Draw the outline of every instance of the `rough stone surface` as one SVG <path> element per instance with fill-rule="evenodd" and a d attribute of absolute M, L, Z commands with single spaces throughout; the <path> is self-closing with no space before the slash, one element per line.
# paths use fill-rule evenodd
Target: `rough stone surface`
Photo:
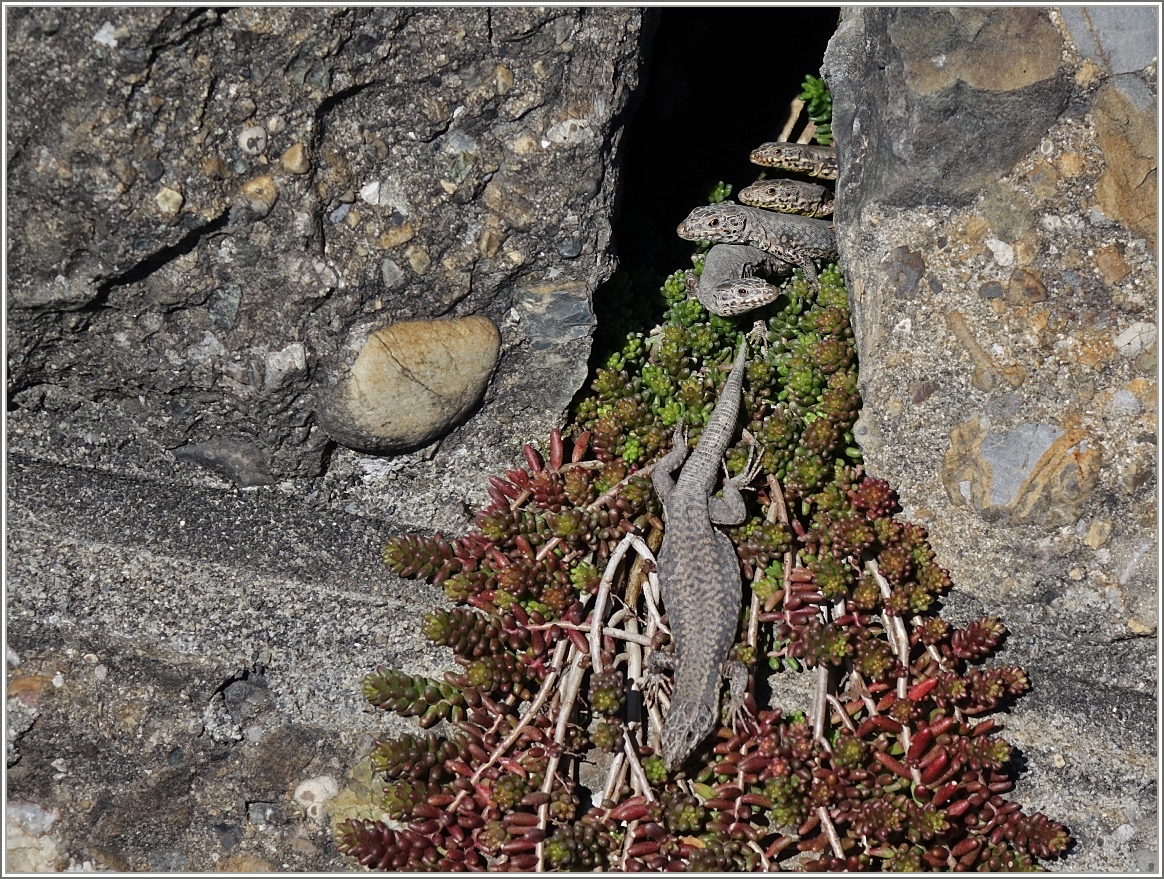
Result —
<path fill-rule="evenodd" d="M 426 645 L 419 629 L 434 597 L 426 584 L 389 578 L 383 570 L 382 543 L 402 525 L 345 512 L 335 506 L 335 483 L 255 488 L 241 493 L 151 482 L 18 459 L 10 462 L 7 560 L 9 699 L 34 720 L 15 733 L 8 782 L 9 803 L 25 802 L 56 819 L 20 831 L 21 856 L 92 869 L 178 871 L 219 869 L 336 870 L 352 866 L 335 852 L 328 822 L 329 803 L 305 802 L 304 792 L 328 788 L 322 777 L 341 779 L 368 750 L 373 736 L 403 732 L 408 724 L 374 710 L 361 699 L 361 676 L 382 661 L 437 677 L 446 660 Z"/>
<path fill-rule="evenodd" d="M 935 203 L 965 204 L 996 180 L 993 173 L 1031 150 L 1066 105 L 1069 85 L 1058 61 L 1063 38 L 1041 9 L 1025 8 L 1004 16 L 987 9 L 962 10 L 939 7 L 914 7 L 885 18 L 884 26 L 860 52 L 862 65 L 879 75 L 868 78 L 865 96 L 852 110 L 847 143 L 837 138 L 842 154 L 861 150 L 870 160 L 850 167 L 837 192 L 859 193 L 902 208 Z"/>
<path fill-rule="evenodd" d="M 1132 73 L 1139 72 L 1156 60 L 1159 48 L 1157 41 L 1159 9 L 1153 4 L 1135 7 L 1106 5 L 1093 6 L 1065 6 L 1060 8 L 1060 14 L 1074 44 L 1081 56 L 1095 64 L 1107 67 L 1112 74 Z"/>
<path fill-rule="evenodd" d="M 486 496 L 485 475 L 513 467 L 523 442 L 544 440 L 584 381 L 593 327 L 592 293 L 614 270 L 610 231 L 622 130 L 646 35 L 642 13 L 632 9 L 39 8 L 9 9 L 8 190 L 11 224 L 8 285 L 8 705 L 10 866 L 136 871 L 333 871 L 353 868 L 335 849 L 330 824 L 342 807 L 326 778 L 342 789 L 374 738 L 412 728 L 363 702 L 361 676 L 382 662 L 436 678 L 450 662 L 421 637 L 422 618 L 438 598 L 425 584 L 395 580 L 383 568 L 382 547 L 389 535 L 416 528 L 463 532 Z M 473 416 L 416 453 L 376 458 L 338 446 L 320 427 L 321 397 L 352 355 L 350 341 L 365 328 L 436 319 L 492 321 L 501 361 Z"/>
<path fill-rule="evenodd" d="M 242 485 L 321 474 L 335 445 L 319 427 L 319 390 L 345 359 L 349 334 L 370 323 L 482 315 L 501 328 L 504 358 L 479 414 L 438 449 L 406 466 L 414 483 L 463 479 L 446 455 L 475 455 L 477 471 L 558 423 L 582 380 L 577 368 L 558 374 L 540 369 L 542 340 L 570 337 L 572 363 L 586 362 L 590 333 L 577 337 L 575 327 L 592 325 L 591 294 L 613 271 L 610 224 L 624 111 L 638 80 L 643 33 L 641 11 L 625 8 L 270 8 L 142 8 L 13 8 L 9 17 L 8 197 L 12 224 L 8 266 L 9 422 L 22 428 L 15 445 L 30 454 L 158 478 L 199 479 L 199 467 Z M 518 291 L 548 282 L 568 300 L 545 312 L 535 337 L 519 324 Z M 297 347 L 292 363 L 271 356 Z"/>
<path fill-rule="evenodd" d="M 1069 825 L 1077 843 L 1070 856 L 1050 867 L 1073 871 L 1130 871 L 1156 860 L 1157 519 L 1156 108 L 1156 50 L 1139 52 L 1139 68 L 1104 66 L 1105 55 L 1077 44 L 1055 10 L 1031 9 L 861 9 L 848 12 L 826 55 L 824 73 L 834 93 L 834 129 L 840 154 L 837 208 L 838 242 L 853 301 L 864 406 L 857 433 L 869 471 L 898 487 L 906 516 L 923 524 L 955 584 L 946 612 L 957 621 L 985 612 L 1000 614 L 1011 631 L 999 660 L 1027 667 L 1033 687 L 1005 719 L 1006 735 L 1025 758 L 1014 798 Z M 1126 7 L 1106 13 L 1100 39 L 1115 39 L 1147 11 Z"/>
<path fill-rule="evenodd" d="M 330 393 L 321 394 L 320 420 L 328 434 L 349 448 L 367 452 L 391 452 L 415 449 L 437 439 L 478 404 L 497 363 L 501 338 L 496 326 L 486 317 L 474 316 L 456 320 L 400 322 L 362 335 L 364 339 L 350 367 L 346 364 Z"/>

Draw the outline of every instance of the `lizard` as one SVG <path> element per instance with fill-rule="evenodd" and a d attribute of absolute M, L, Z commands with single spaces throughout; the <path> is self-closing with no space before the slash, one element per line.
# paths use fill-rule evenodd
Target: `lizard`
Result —
<path fill-rule="evenodd" d="M 729 538 L 712 526 L 743 523 L 747 514 L 740 488 L 755 478 L 753 443 L 745 470 L 724 483 L 722 499 L 713 496 L 720 464 L 733 435 L 738 414 L 748 342 L 745 338 L 721 393 L 694 451 L 688 456 L 686 428 L 682 420 L 674 428 L 672 451 L 657 461 L 652 473 L 653 486 L 664 506 L 666 529 L 657 560 L 660 585 L 675 648 L 674 655 L 652 654 L 651 663 L 655 671 L 673 665 L 674 683 L 670 707 L 661 732 L 661 754 L 668 769 L 676 769 L 715 728 L 719 718 L 721 676 L 730 682 L 729 717 L 733 724 L 743 715 L 748 673 L 742 664 L 728 659 L 739 622 L 742 599 L 741 573 L 737 554 Z M 671 475 L 681 467 L 678 480 Z"/>
<path fill-rule="evenodd" d="M 831 221 L 788 214 L 779 214 L 728 201 L 695 208 L 677 228 L 678 235 L 687 240 L 752 245 L 800 268 L 813 288 L 820 286 L 813 259 L 835 260 L 838 256 L 835 233 Z M 765 304 L 761 302 L 752 307 Z"/>
<path fill-rule="evenodd" d="M 835 147 L 812 144 L 802 144 L 777 141 L 762 144 L 752 151 L 749 158 L 752 163 L 766 167 L 771 167 L 789 171 L 799 171 L 820 179 L 835 180 L 838 174 L 837 156 Z"/>
<path fill-rule="evenodd" d="M 792 213 L 819 218 L 833 214 L 834 200 L 832 192 L 826 187 L 806 181 L 783 178 L 776 178 L 758 181 L 739 191 L 738 199 L 744 204 L 785 213 Z"/>
<path fill-rule="evenodd" d="M 778 288 L 755 275 L 760 274 L 773 281 L 781 280 L 791 274 L 792 266 L 764 250 L 749 245 L 731 244 L 717 244 L 709 250 L 705 256 L 701 273 L 697 277 L 693 270 L 686 271 L 686 284 L 689 295 L 693 295 L 712 314 L 727 317 L 757 308 L 756 300 L 773 301 L 779 294 Z"/>

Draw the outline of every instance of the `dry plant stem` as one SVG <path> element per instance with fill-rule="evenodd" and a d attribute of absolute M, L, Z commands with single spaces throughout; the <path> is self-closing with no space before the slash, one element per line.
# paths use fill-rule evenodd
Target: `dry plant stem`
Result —
<path fill-rule="evenodd" d="M 622 624 L 623 634 L 627 642 L 627 681 L 633 693 L 640 693 L 637 682 L 643 677 L 643 651 L 640 646 L 650 647 L 650 638 L 639 633 L 639 622 L 635 609 L 644 584 L 648 577 L 648 569 L 654 563 L 649 564 L 641 552 L 633 564 L 624 597 L 625 605 L 621 613 L 625 614 Z M 636 731 L 636 738 L 641 745 L 642 731 L 641 725 Z"/>
<path fill-rule="evenodd" d="M 560 467 L 558 472 L 564 472 L 571 469 L 601 469 L 609 465 L 600 461 L 595 460 L 593 461 L 567 462 Z"/>
<path fill-rule="evenodd" d="M 754 649 L 758 643 L 758 630 L 759 626 L 758 617 L 761 607 L 759 597 L 753 589 L 749 606 L 749 616 L 748 627 L 746 635 L 746 643 Z M 762 572 L 757 572 L 753 583 L 760 578 Z"/>
<path fill-rule="evenodd" d="M 604 627 L 601 624 L 616 571 L 626 553 L 631 546 L 635 545 L 636 550 L 649 552 L 645 544 L 632 533 L 627 533 L 611 555 L 598 588 L 593 611 L 591 629 L 589 633 L 589 643 L 592 668 L 595 674 L 601 673 L 603 669 L 601 657 L 602 637 Z"/>
<path fill-rule="evenodd" d="M 478 784 L 482 776 L 519 738 L 522 730 L 538 713 L 552 692 L 568 647 L 572 646 L 567 638 L 558 644 L 551 662 L 551 671 L 547 675 L 536 697 L 509 735 L 496 747 L 486 763 L 479 768 L 470 779 L 473 785 Z M 445 809 L 453 813 L 467 794 L 462 789 Z"/>
<path fill-rule="evenodd" d="M 842 859 L 846 858 L 839 836 L 826 808 L 820 805 L 817 810 L 817 814 L 833 851 L 835 857 Z"/>
<path fill-rule="evenodd" d="M 625 778 L 626 768 L 626 759 L 624 754 L 620 752 L 614 755 L 608 775 L 606 783 L 603 790 L 602 801 L 613 801 L 615 794 Z"/>
<path fill-rule="evenodd" d="M 790 135 L 803 110 L 805 103 L 799 98 L 793 98 L 790 103 L 789 114 L 784 126 L 776 140 L 779 141 L 786 141 Z"/>
<path fill-rule="evenodd" d="M 812 709 L 814 738 L 831 753 L 831 748 L 824 735 L 828 709 L 827 705 L 829 672 L 827 666 L 822 662 L 816 666 L 815 674 Z"/>
<path fill-rule="evenodd" d="M 602 628 L 601 636 L 624 640 L 642 646 L 650 646 L 650 638 L 644 635 L 627 631 L 626 628 L 616 628 L 608 625 Z M 556 620 L 550 623 L 536 624 L 530 624 L 527 629 L 545 631 L 555 627 L 579 631 L 589 636 L 593 628 L 589 623 L 574 624 Z"/>
<path fill-rule="evenodd" d="M 771 508 L 775 510 L 777 519 L 790 536 L 792 533 L 791 524 L 786 501 L 780 483 L 774 475 L 769 475 L 768 480 L 772 501 Z M 794 565 L 795 557 L 790 543 L 790 548 L 784 553 L 783 564 L 783 589 L 786 597 L 789 593 L 791 582 L 791 572 Z"/>
<path fill-rule="evenodd" d="M 658 610 L 660 599 L 660 590 L 657 572 L 657 562 L 654 552 L 649 545 L 636 535 L 629 533 L 625 539 L 629 538 L 631 544 L 644 562 L 650 562 L 652 569 L 647 573 L 646 581 L 642 586 L 642 593 L 647 605 L 648 617 L 652 624 L 661 628 L 661 616 Z M 657 542 L 661 545 L 662 535 L 652 531 L 650 538 L 651 542 Z M 629 600 L 627 605 L 633 605 Z"/>
<path fill-rule="evenodd" d="M 953 666 L 941 655 L 934 645 L 926 645 L 927 652 L 936 662 L 941 670 L 946 671 L 951 671 Z M 967 719 L 959 706 L 953 706 L 954 718 L 959 722 L 963 722 Z M 910 622 L 916 628 L 921 627 L 924 623 L 919 615 L 915 615 Z"/>
<path fill-rule="evenodd" d="M 948 671 L 952 670 L 949 663 L 943 657 L 934 645 L 926 645 L 926 649 L 929 654 L 943 671 Z M 911 620 L 911 624 L 916 628 L 921 627 L 925 623 L 919 615 L 915 615 Z"/>
<path fill-rule="evenodd" d="M 910 649 L 909 638 L 904 621 L 900 616 L 883 612 L 882 616 L 887 627 L 887 634 L 893 633 L 890 642 L 903 669 L 903 673 L 897 677 L 897 697 L 903 700 L 907 698 L 909 687 L 909 653 Z M 888 582 L 880 573 L 875 560 L 871 560 L 866 563 L 866 567 L 873 575 L 884 598 L 889 599 L 891 592 Z M 908 753 L 911 743 L 911 731 L 908 723 L 902 723 L 901 742 L 902 746 Z M 921 784 L 920 768 L 910 766 L 910 774 L 915 784 Z"/>
<path fill-rule="evenodd" d="M 557 537 L 554 537 L 545 544 L 535 555 L 535 560 L 540 562 L 561 543 L 561 538 Z"/>
<path fill-rule="evenodd" d="M 655 465 L 655 461 L 636 471 L 627 475 L 615 485 L 602 494 L 585 509 L 594 511 L 616 494 L 619 490 L 633 478 L 641 476 L 649 476 Z"/>
<path fill-rule="evenodd" d="M 559 712 L 555 729 L 554 741 L 558 744 L 564 744 L 570 715 L 580 689 L 583 675 L 582 663 L 586 655 L 574 647 L 571 652 L 571 658 L 569 670 L 565 676 L 560 691 L 560 702 L 558 708 Z M 547 779 L 551 773 L 547 770 Z"/>
<path fill-rule="evenodd" d="M 663 717 L 659 709 L 658 702 L 652 702 L 647 705 L 647 710 L 651 723 L 648 741 L 649 745 L 657 752 L 660 745 L 660 735 L 663 722 Z"/>
<path fill-rule="evenodd" d="M 638 819 L 634 819 L 629 822 L 626 827 L 624 833 L 624 839 L 619 859 L 617 864 L 617 868 L 620 872 L 625 871 L 625 866 L 628 855 L 629 849 L 634 843 L 634 833 L 639 823 Z"/>
<path fill-rule="evenodd" d="M 649 475 L 654 466 L 654 462 L 627 476 L 586 507 L 590 511 L 596 511 L 633 477 L 640 475 Z M 542 560 L 561 543 L 561 538 L 555 537 L 550 540 L 536 553 L 535 558 L 538 562 Z M 581 467 L 596 468 L 602 465 L 598 462 L 580 462 L 576 463 L 563 465 L 562 470 L 568 467 Z"/>
<path fill-rule="evenodd" d="M 908 674 L 909 662 L 909 639 L 904 622 L 899 615 L 883 612 L 882 616 L 887 628 L 887 635 L 891 634 L 890 641 L 898 659 Z M 887 581 L 880 573 L 875 560 L 868 560 L 865 568 L 874 576 L 884 599 L 890 599 L 891 589 Z M 904 699 L 908 691 L 908 680 L 904 677 L 898 677 L 898 697 Z"/>
<path fill-rule="evenodd" d="M 530 723 L 548 699 L 553 689 L 565 656 L 565 651 L 570 645 L 568 639 L 558 644 L 551 662 L 551 670 L 534 700 L 510 733 L 495 749 L 488 762 L 475 772 L 472 778 L 473 784 L 477 784 L 484 772 L 509 750 L 520 736 L 522 729 Z"/>
<path fill-rule="evenodd" d="M 841 721 L 851 732 L 856 733 L 856 727 L 848 713 L 835 695 L 828 693 L 827 698 L 828 702 L 839 715 Z"/>
<path fill-rule="evenodd" d="M 560 691 L 559 712 L 554 738 L 555 744 L 563 745 L 566 737 L 566 731 L 573 706 L 581 686 L 583 661 L 586 655 L 573 646 L 571 642 L 562 642 L 571 644 L 571 658 L 569 670 L 565 677 Z M 541 791 L 547 794 L 551 793 L 556 777 L 556 771 L 560 762 L 561 752 L 551 754 L 548 759 Z M 548 802 L 539 806 L 539 828 L 544 831 L 548 824 Z M 543 869 L 544 840 L 536 846 L 539 870 Z"/>
<path fill-rule="evenodd" d="M 641 794 L 649 801 L 655 801 L 655 797 L 649 783 L 630 737 L 623 734 L 624 748 L 633 784 L 637 793 Z"/>
<path fill-rule="evenodd" d="M 526 489 L 521 491 L 517 497 L 513 499 L 510 505 L 510 511 L 518 511 L 532 495 L 532 492 L 528 489 Z"/>
<path fill-rule="evenodd" d="M 748 840 L 748 847 L 755 851 L 759 856 L 762 867 L 761 872 L 769 872 L 770 868 L 770 862 L 768 858 L 761 847 L 754 841 Z"/>
<path fill-rule="evenodd" d="M 746 638 L 746 643 L 754 649 L 758 643 L 759 614 L 761 606 L 754 587 L 749 608 L 748 626 Z M 770 524 L 778 521 L 781 516 L 777 506 L 777 502 L 774 497 L 765 510 L 765 519 Z M 758 569 L 753 572 L 752 585 L 762 579 L 763 571 Z M 775 478 L 770 476 L 769 483 L 774 496 L 779 492 L 778 482 L 774 486 Z M 778 503 L 783 504 L 782 492 Z M 784 515 L 788 513 L 785 508 Z"/>
<path fill-rule="evenodd" d="M 879 712 L 876 707 L 876 703 L 861 676 L 854 671 L 853 675 L 855 688 L 856 688 L 870 716 L 877 716 Z"/>
<path fill-rule="evenodd" d="M 544 858 L 545 839 L 537 843 L 535 850 L 537 857 L 536 872 L 540 873 L 545 871 Z M 538 827 L 544 831 L 548 824 L 548 813 L 549 803 L 543 803 L 538 808 Z M 547 779 L 552 779 L 552 776 L 548 776 Z"/>

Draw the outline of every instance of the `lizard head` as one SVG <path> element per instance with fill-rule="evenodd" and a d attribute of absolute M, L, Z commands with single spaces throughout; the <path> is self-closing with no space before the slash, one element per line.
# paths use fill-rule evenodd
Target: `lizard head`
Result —
<path fill-rule="evenodd" d="M 797 181 L 779 179 L 774 181 L 760 181 L 752 184 L 740 191 L 739 197 L 744 203 L 762 207 L 781 209 L 790 206 L 796 206 L 803 197 L 796 185 Z"/>
<path fill-rule="evenodd" d="M 722 203 L 699 207 L 692 211 L 688 216 L 677 228 L 678 235 L 686 240 L 697 241 L 715 241 L 723 243 L 742 243 L 746 222 L 746 214 L 740 211 L 740 206 L 733 203 Z"/>
<path fill-rule="evenodd" d="M 674 770 L 690 756 L 700 742 L 710 734 L 716 724 L 717 718 L 715 710 L 711 707 L 693 702 L 672 704 L 661 733 L 661 752 L 667 769 Z"/>
<path fill-rule="evenodd" d="M 750 155 L 750 161 L 761 166 L 785 168 L 801 159 L 805 151 L 805 145 L 787 142 L 772 142 L 764 144 L 752 151 Z"/>

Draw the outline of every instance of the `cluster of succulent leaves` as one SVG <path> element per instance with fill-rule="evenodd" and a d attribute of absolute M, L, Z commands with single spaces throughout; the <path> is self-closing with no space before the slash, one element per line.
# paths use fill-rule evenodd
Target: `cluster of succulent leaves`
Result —
<path fill-rule="evenodd" d="M 544 456 L 527 445 L 525 465 L 490 479 L 490 502 L 464 537 L 405 535 L 390 540 L 384 555 L 394 573 L 428 580 L 443 590 L 449 604 L 428 614 L 423 634 L 434 644 L 450 647 L 458 668 L 436 681 L 381 667 L 365 679 L 365 696 L 381 708 L 417 718 L 425 733 L 378 741 L 371 759 L 384 780 L 383 820 L 349 820 L 338 827 L 338 847 L 366 866 L 386 870 L 966 870 L 1027 870 L 1067 849 L 1066 828 L 1001 796 L 1011 788 L 1010 749 L 986 714 L 1029 687 L 1022 668 L 983 664 L 1006 630 L 990 617 L 956 629 L 937 614 L 938 598 L 951 584 L 928 544 L 925 528 L 898 519 L 895 493 L 886 482 L 865 474 L 852 434 L 859 406 L 855 351 L 842 276 L 834 264 L 823 268 L 817 293 L 796 274 L 777 301 L 758 314 L 767 320 L 767 347 L 750 355 L 740 411 L 763 463 L 746 522 L 727 531 L 738 551 L 746 600 L 736 657 L 771 670 L 805 671 L 833 684 L 822 720 L 754 706 L 747 727 L 719 729 L 678 773 L 669 773 L 649 744 L 658 738 L 628 670 L 640 646 L 611 633 L 590 637 L 596 592 L 608 574 L 604 621 L 647 630 L 641 587 L 648 565 L 612 562 L 632 534 L 657 550 L 664 525 L 648 467 L 669 449 L 675 424 L 683 418 L 693 448 L 715 404 L 742 336 L 743 322 L 710 315 L 685 293 L 684 274 L 676 271 L 662 288 L 669 309 L 655 332 L 630 334 L 596 377 L 565 436 L 553 431 Z M 609 767 L 606 789 L 594 792 L 578 781 L 586 767 Z M 726 453 L 729 471 L 742 471 L 749 447 L 743 438 Z M 649 648 L 666 646 L 658 633 Z"/>
<path fill-rule="evenodd" d="M 816 125 L 815 141 L 823 145 L 831 145 L 833 140 L 831 129 L 832 107 L 832 95 L 823 78 L 807 75 L 802 84 L 802 90 L 798 96 L 800 100 L 805 102 L 805 109 L 809 117 Z"/>

